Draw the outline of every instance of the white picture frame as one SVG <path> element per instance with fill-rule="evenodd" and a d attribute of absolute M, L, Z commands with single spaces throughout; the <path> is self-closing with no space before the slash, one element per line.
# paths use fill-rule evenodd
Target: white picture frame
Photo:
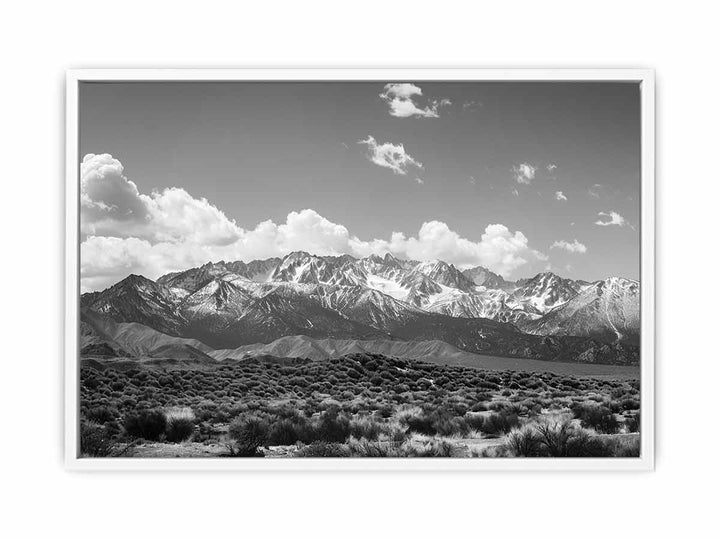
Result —
<path fill-rule="evenodd" d="M 68 71 L 66 75 L 66 142 L 65 325 L 64 369 L 65 411 L 65 466 L 72 470 L 236 470 L 244 471 L 307 470 L 388 470 L 501 471 L 518 470 L 589 471 L 649 471 L 654 469 L 655 442 L 654 419 L 655 355 L 654 347 L 655 305 L 654 301 L 655 287 L 655 131 L 654 71 L 645 69 L 83 69 Z M 410 80 L 415 81 L 611 81 L 637 82 L 641 89 L 641 303 L 641 452 L 639 458 L 537 458 L 477 459 L 461 458 L 350 458 L 259 459 L 187 458 L 159 459 L 115 458 L 79 458 L 78 352 L 79 294 L 79 213 L 78 88 L 81 82 L 123 81 L 354 81 Z"/>

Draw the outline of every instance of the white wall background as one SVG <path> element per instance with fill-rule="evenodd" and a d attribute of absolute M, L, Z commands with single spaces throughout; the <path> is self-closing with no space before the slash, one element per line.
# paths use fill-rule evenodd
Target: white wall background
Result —
<path fill-rule="evenodd" d="M 652 534 L 704 539 L 717 529 L 718 409 L 714 393 L 720 378 L 716 340 L 717 314 L 718 111 L 717 18 L 707 3 L 688 1 L 663 7 L 660 2 L 452 2 L 271 2 L 243 5 L 239 2 L 12 2 L 3 6 L 2 55 L 2 114 L 0 118 L 3 256 L 1 288 L 4 347 L 0 356 L 2 531 L 7 538 L 69 538 L 312 537 L 530 537 L 638 538 Z M 244 66 L 587 67 L 645 67 L 657 69 L 658 194 L 657 465 L 655 473 L 625 474 L 335 474 L 97 474 L 67 473 L 62 466 L 63 144 L 64 69 L 82 67 L 240 67 Z"/>

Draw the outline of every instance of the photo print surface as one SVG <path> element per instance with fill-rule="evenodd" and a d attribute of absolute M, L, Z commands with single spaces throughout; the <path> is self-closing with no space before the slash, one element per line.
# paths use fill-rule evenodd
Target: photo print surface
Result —
<path fill-rule="evenodd" d="M 81 458 L 464 458 L 473 459 L 638 457 L 640 452 L 640 282 L 641 124 L 639 84 L 628 82 L 443 82 L 422 80 L 337 82 L 81 82 L 79 86 L 80 280 L 79 440 Z"/>

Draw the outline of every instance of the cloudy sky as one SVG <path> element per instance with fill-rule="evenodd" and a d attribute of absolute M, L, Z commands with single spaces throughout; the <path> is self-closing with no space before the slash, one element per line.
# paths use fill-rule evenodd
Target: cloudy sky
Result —
<path fill-rule="evenodd" d="M 300 249 L 321 255 L 347 253 L 357 256 L 390 252 L 403 258 L 445 260 L 463 268 L 481 264 L 508 278 L 528 277 L 546 269 L 568 277 L 592 280 L 614 275 L 639 278 L 640 140 L 639 86 L 627 83 L 442 83 L 418 81 L 394 83 L 382 82 L 350 83 L 82 83 L 80 89 L 81 275 L 82 291 L 102 289 L 135 272 L 151 278 L 211 261 L 265 258 Z"/>

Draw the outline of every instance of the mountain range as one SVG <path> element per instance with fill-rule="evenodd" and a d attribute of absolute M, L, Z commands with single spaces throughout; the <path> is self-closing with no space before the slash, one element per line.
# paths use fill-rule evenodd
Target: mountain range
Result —
<path fill-rule="evenodd" d="M 282 350 L 304 357 L 327 356 L 360 347 L 364 350 L 397 350 L 408 356 L 420 356 L 418 345 L 427 354 L 452 356 L 456 351 L 497 356 L 576 362 L 635 364 L 639 361 L 639 282 L 616 277 L 594 282 L 566 279 L 549 272 L 512 282 L 480 266 L 462 271 L 443 261 L 408 261 L 388 255 L 357 259 L 350 256 L 318 256 L 296 251 L 282 258 L 246 262 L 217 262 L 162 276 L 155 281 L 134 274 L 103 291 L 81 295 L 81 348 L 85 356 L 181 356 L 185 358 L 239 358 L 249 350 Z"/>

